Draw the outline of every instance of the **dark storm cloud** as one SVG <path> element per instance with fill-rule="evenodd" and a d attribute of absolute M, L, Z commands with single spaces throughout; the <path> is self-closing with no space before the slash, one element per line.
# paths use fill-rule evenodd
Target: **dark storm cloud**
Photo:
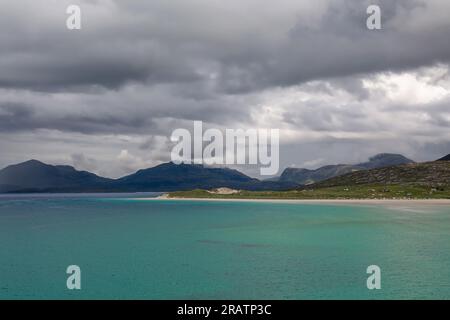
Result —
<path fill-rule="evenodd" d="M 209 5 L 201 1 L 105 1 L 78 1 L 82 8 L 82 30 L 72 32 L 65 29 L 65 9 L 69 1 L 49 1 L 57 6 L 47 11 L 48 0 L 28 2 L 32 9 L 21 11 L 11 2 L 2 1 L 7 23 L 2 23 L 0 73 L 0 86 L 50 90 L 61 87 L 67 90 L 71 87 L 98 86 L 117 88 L 131 81 L 154 83 L 204 81 L 211 82 L 210 90 L 232 93 L 241 93 L 272 86 L 288 86 L 315 79 L 386 70 L 401 70 L 442 61 L 447 62 L 450 56 L 450 42 L 444 41 L 450 32 L 449 23 L 433 25 L 431 20 L 429 29 L 408 30 L 411 19 L 420 18 L 419 7 L 425 15 L 435 14 L 440 8 L 425 1 L 370 1 L 350 0 L 328 1 L 314 22 L 306 21 L 304 15 L 313 6 L 297 1 L 283 1 L 280 5 L 292 4 L 292 12 L 283 12 L 271 18 L 281 20 L 284 14 L 289 24 L 270 25 L 271 20 L 262 15 L 259 2 L 254 1 Z M 367 5 L 378 2 L 382 9 L 383 31 L 369 31 L 365 25 Z M 248 10 L 248 22 L 240 11 Z M 264 4 L 270 9 L 280 4 Z"/>
<path fill-rule="evenodd" d="M 88 133 L 103 132 L 131 132 L 129 128 L 140 128 L 145 126 L 149 129 L 152 125 L 152 118 L 141 118 L 136 115 L 130 115 L 130 117 L 123 117 L 111 115 L 102 115 L 99 117 L 94 114 L 67 114 L 54 112 L 52 113 L 39 112 L 39 108 L 29 105 L 10 103 L 0 104 L 0 132 L 30 131 L 38 129 L 51 129 L 63 131 Z"/>
<path fill-rule="evenodd" d="M 138 86 L 134 86 L 114 91 L 84 94 L 78 92 L 62 93 L 58 91 L 52 94 L 33 94 L 29 95 L 22 91 L 23 97 L 14 93 L 10 95 L 14 98 L 13 102 L 3 99 L 0 94 L 0 132 L 6 132 L 11 133 L 43 129 L 90 134 L 158 134 L 169 135 L 172 130 L 181 126 L 191 125 L 192 120 L 200 120 L 210 123 L 222 124 L 226 123 L 231 124 L 248 123 L 251 119 L 249 112 L 236 112 L 246 108 L 246 103 L 253 103 L 254 98 L 246 96 L 219 96 L 213 98 L 206 94 L 202 94 L 197 85 L 191 86 L 187 84 L 180 90 L 168 85 L 149 88 Z"/>
<path fill-rule="evenodd" d="M 450 23 L 438 26 L 432 29 L 415 30 L 407 28 L 416 16 L 421 17 L 414 9 L 427 7 L 418 1 L 378 1 L 382 9 L 383 29 L 378 31 L 368 30 L 365 26 L 366 16 L 361 14 L 367 7 L 367 1 L 335 1 L 327 10 L 319 26 L 315 28 L 308 28 L 301 24 L 293 28 L 290 34 L 290 41 L 283 49 L 282 54 L 269 69 L 264 69 L 265 80 L 268 85 L 290 85 L 319 78 L 340 77 L 355 74 L 362 74 L 383 71 L 400 71 L 440 62 L 450 62 L 450 42 L 442 41 L 450 31 Z M 423 14 L 435 14 L 424 10 Z"/>
<path fill-rule="evenodd" d="M 117 167 L 137 169 L 156 160 L 167 161 L 167 136 L 176 128 L 191 128 L 193 120 L 204 120 L 206 126 L 244 128 L 260 126 L 286 128 L 300 135 L 283 145 L 283 164 L 320 164 L 324 158 L 331 163 L 352 157 L 362 161 L 374 153 L 398 150 L 414 156 L 429 148 L 435 153 L 445 149 L 450 138 L 444 129 L 449 125 L 448 107 L 450 46 L 448 39 L 450 3 L 445 0 L 280 0 L 263 4 L 261 0 L 229 1 L 201 0 L 103 0 L 0 0 L 0 124 L 2 157 L 0 163 L 4 165 L 30 157 L 63 159 L 82 168 L 101 168 L 112 175 L 123 174 Z M 408 82 L 385 83 L 376 76 L 383 73 L 388 77 L 405 71 L 413 73 L 417 80 L 445 91 L 435 102 L 428 98 L 412 103 L 406 93 L 395 99 L 387 98 L 399 86 L 409 86 Z M 82 11 L 82 29 L 77 31 L 66 30 L 66 7 L 71 4 L 80 4 Z M 366 9 L 369 4 L 380 4 L 383 30 L 369 31 L 366 27 Z M 432 73 L 422 67 L 437 66 L 446 71 Z M 428 142 L 422 137 L 438 139 L 433 147 L 424 147 Z M 120 153 L 120 165 L 113 163 Z M 103 143 L 108 135 L 109 146 Z M 414 83 L 410 95 L 417 89 Z M 45 152 L 35 146 L 45 146 Z"/>

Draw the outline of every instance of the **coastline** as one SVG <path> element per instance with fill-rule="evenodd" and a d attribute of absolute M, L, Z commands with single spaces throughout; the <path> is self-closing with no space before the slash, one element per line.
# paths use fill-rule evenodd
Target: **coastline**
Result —
<path fill-rule="evenodd" d="M 235 198 L 231 199 L 221 198 L 193 198 L 173 197 L 169 197 L 165 194 L 154 198 L 143 198 L 133 199 L 138 201 L 159 200 L 165 201 L 169 200 L 184 201 L 205 201 L 228 202 L 256 202 L 279 203 L 302 204 L 329 204 L 358 205 L 356 204 L 365 205 L 388 205 L 392 206 L 415 205 L 425 206 L 429 205 L 436 206 L 450 206 L 450 199 L 263 199 L 253 198 L 243 199 Z"/>

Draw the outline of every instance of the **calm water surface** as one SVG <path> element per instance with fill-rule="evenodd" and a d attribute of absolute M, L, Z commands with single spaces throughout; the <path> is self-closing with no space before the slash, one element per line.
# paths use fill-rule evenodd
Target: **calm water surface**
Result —
<path fill-rule="evenodd" d="M 362 206 L 241 202 L 217 202 L 162 200 L 140 201 L 128 198 L 147 195 L 78 195 L 0 196 L 0 299 L 84 299 L 88 298 L 153 299 L 421 299 L 450 299 L 450 207 L 433 207 L 391 208 L 379 206 Z M 82 272 L 82 290 L 70 291 L 66 289 L 66 268 L 70 265 L 80 265 Z M 382 289 L 369 291 L 366 286 L 366 267 L 374 264 L 380 266 L 382 273 Z"/>

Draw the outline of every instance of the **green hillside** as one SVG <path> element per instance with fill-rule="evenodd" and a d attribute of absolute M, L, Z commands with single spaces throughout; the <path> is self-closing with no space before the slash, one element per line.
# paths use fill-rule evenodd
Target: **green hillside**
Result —
<path fill-rule="evenodd" d="M 435 162 L 416 163 L 389 167 L 364 171 L 360 171 L 329 179 L 325 181 L 294 190 L 286 191 L 271 191 L 259 192 L 243 191 L 229 195 L 213 194 L 204 190 L 199 190 L 169 193 L 169 197 L 192 198 L 250 199 L 450 199 L 450 162 L 439 161 Z"/>
<path fill-rule="evenodd" d="M 450 185 L 450 162 L 444 161 L 434 161 L 436 162 L 418 163 L 414 163 L 364 171 L 360 171 L 329 179 L 325 181 L 317 183 L 311 186 L 313 188 L 319 188 L 339 186 L 348 186 L 370 184 L 383 184 L 390 185 L 394 184 L 411 185 L 427 187 L 444 187 Z"/>

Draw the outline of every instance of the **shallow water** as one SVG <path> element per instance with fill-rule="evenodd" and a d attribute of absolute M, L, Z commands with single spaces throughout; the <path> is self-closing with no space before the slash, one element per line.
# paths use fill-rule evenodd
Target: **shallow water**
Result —
<path fill-rule="evenodd" d="M 407 209 L 378 206 L 301 204 L 244 202 L 188 201 L 166 200 L 135 201 L 128 195 L 59 195 L 31 196 L 0 196 L 0 298 L 5 299 L 59 299 L 114 298 L 137 299 L 428 299 L 450 299 L 450 208 L 441 206 Z M 82 271 L 82 289 L 71 291 L 66 288 L 66 268 L 70 265 L 79 265 Z M 382 290 L 368 290 L 366 286 L 366 267 L 377 264 L 381 268 Z"/>

